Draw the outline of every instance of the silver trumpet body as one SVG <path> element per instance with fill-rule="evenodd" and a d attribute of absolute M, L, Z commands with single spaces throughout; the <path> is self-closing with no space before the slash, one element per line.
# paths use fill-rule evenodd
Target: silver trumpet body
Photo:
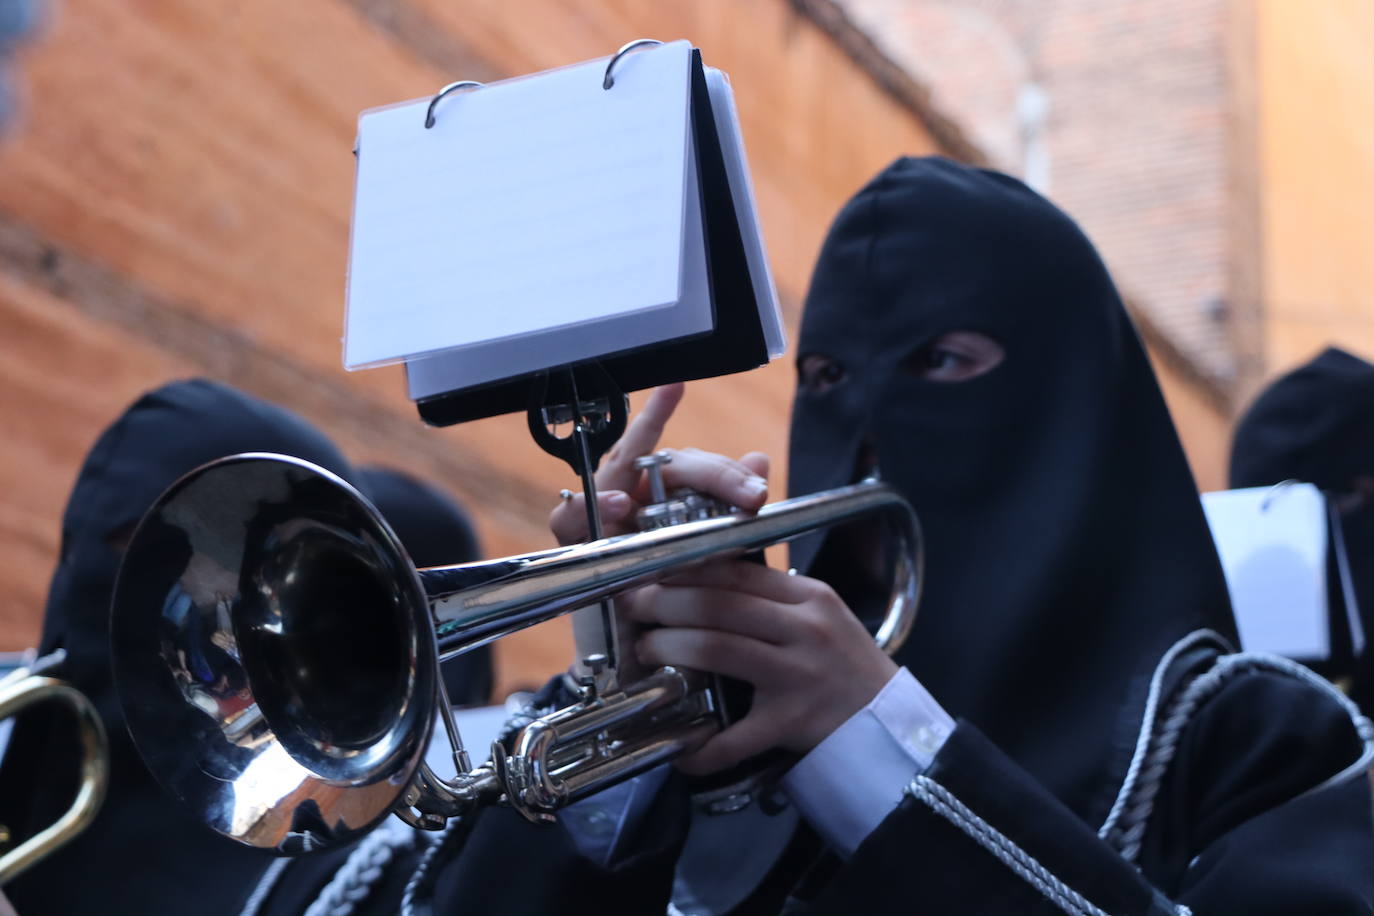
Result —
<path fill-rule="evenodd" d="M 532 820 L 549 820 L 559 808 L 700 745 L 726 724 L 718 677 L 663 667 L 627 685 L 596 657 L 573 702 L 524 724 L 479 767 L 470 766 L 443 696 L 438 663 L 496 639 L 715 558 L 742 555 L 813 531 L 871 516 L 886 517 L 895 541 L 891 596 L 875 639 L 889 653 L 901 645 L 914 619 L 921 578 L 920 528 L 907 502 L 885 485 L 872 481 L 770 504 L 753 515 L 728 515 L 493 561 L 416 569 L 382 516 L 351 485 L 324 469 L 284 455 L 250 454 L 227 457 L 191 472 L 168 489 L 141 521 L 123 560 L 112 608 L 112 658 L 129 731 L 153 774 L 213 829 L 240 842 L 291 854 L 349 841 L 393 811 L 414 826 L 434 829 L 483 805 L 508 804 Z M 449 729 L 459 773 L 439 778 L 422 760 L 436 717 Z"/>

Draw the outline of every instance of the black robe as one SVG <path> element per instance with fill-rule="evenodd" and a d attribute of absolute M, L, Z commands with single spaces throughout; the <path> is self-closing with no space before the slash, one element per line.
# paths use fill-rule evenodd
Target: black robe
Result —
<path fill-rule="evenodd" d="M 1270 384 L 1247 410 L 1236 427 L 1230 461 L 1231 487 L 1267 486 L 1291 479 L 1312 483 L 1335 498 L 1339 511 L 1340 532 L 1350 564 L 1350 581 L 1367 641 L 1374 633 L 1374 365 L 1334 346 Z M 1344 648 L 1348 642 L 1338 630 L 1332 643 L 1336 651 L 1330 676 L 1351 679 L 1351 695 L 1364 710 L 1374 709 L 1374 652 L 1367 650 L 1358 658 Z M 1335 587 L 1331 592 L 1337 603 L 1344 600 L 1343 590 Z M 1347 498 L 1357 490 L 1365 491 L 1358 502 Z"/>
<path fill-rule="evenodd" d="M 849 483 L 873 454 L 883 476 L 911 499 L 925 526 L 928 578 L 914 631 L 898 657 L 960 723 L 927 772 L 914 778 L 906 797 L 846 863 L 822 852 L 804 826 L 754 893 L 732 913 L 1182 913 L 1365 913 L 1374 911 L 1374 827 L 1367 767 L 1368 726 L 1330 686 L 1281 661 L 1229 654 L 1233 631 L 1225 587 L 1189 470 L 1145 354 L 1098 255 L 1071 220 L 1014 179 L 942 161 L 902 159 L 881 173 L 843 209 L 822 250 L 803 320 L 798 359 L 819 353 L 838 365 L 821 388 L 799 391 L 794 412 L 790 487 L 798 493 Z M 532 829 L 504 810 L 481 814 L 465 849 L 440 877 L 434 912 L 662 913 L 681 849 L 684 800 L 667 787 L 620 860 L 593 862 L 579 852 L 568 828 Z M 973 381 L 942 384 L 919 376 L 933 340 L 955 329 L 980 331 L 1006 348 L 1002 365 Z M 849 536 L 807 538 L 794 547 L 793 564 L 832 582 L 862 617 L 873 596 Z M 741 848 L 759 839 L 742 831 Z"/>

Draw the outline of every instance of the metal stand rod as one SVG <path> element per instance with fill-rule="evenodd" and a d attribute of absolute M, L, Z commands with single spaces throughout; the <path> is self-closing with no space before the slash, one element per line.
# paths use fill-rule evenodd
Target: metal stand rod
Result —
<path fill-rule="evenodd" d="M 464 747 L 446 684 L 441 670 L 437 674 L 437 683 L 443 723 L 447 734 L 457 775 L 461 776 L 470 772 L 472 768 L 469 756 Z"/>
<path fill-rule="evenodd" d="M 596 362 L 559 370 L 567 385 L 555 386 L 550 374 L 540 374 L 531 388 L 527 422 L 531 435 L 545 452 L 567 464 L 581 478 L 590 540 L 604 538 L 598 506 L 595 472 L 600 460 L 625 431 L 628 417 L 628 400 L 613 378 Z M 613 602 L 601 601 L 599 611 L 590 604 L 572 614 L 572 626 L 577 648 L 576 679 L 590 674 L 583 660 L 595 655 L 604 659 L 603 673 L 597 679 L 608 687 L 614 682 L 619 656 L 619 639 Z M 562 437 L 555 435 L 555 429 L 571 422 L 572 434 Z"/>
<path fill-rule="evenodd" d="M 570 369 L 569 379 L 573 397 L 574 426 L 572 435 L 576 449 L 577 469 L 582 482 L 584 501 L 588 524 L 589 540 L 599 540 L 604 536 L 599 511 L 595 473 L 595 462 L 592 456 L 590 441 L 590 420 L 584 412 L 574 373 Z M 606 661 L 610 671 L 616 671 L 619 666 L 617 628 L 614 605 L 611 598 L 600 601 L 601 623 Z"/>

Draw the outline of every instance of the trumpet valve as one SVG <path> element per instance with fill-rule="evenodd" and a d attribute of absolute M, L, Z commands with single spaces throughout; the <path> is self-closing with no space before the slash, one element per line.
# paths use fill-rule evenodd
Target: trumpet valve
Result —
<path fill-rule="evenodd" d="M 689 522 L 740 514 L 739 508 L 691 489 L 679 489 L 664 501 L 644 506 L 637 514 L 637 523 L 641 532 L 670 527 Z"/>
<path fill-rule="evenodd" d="M 693 521 L 739 514 L 738 507 L 688 488 L 679 488 L 668 494 L 663 478 L 663 466 L 672 462 L 672 453 L 662 450 L 636 459 L 634 467 L 647 472 L 651 503 L 638 511 L 636 518 L 639 530 L 644 531 L 669 527 Z"/>
<path fill-rule="evenodd" d="M 672 462 L 671 452 L 660 450 L 637 458 L 634 463 L 635 468 L 647 472 L 650 489 L 652 503 L 662 503 L 667 499 L 663 476 L 663 466 Z"/>
<path fill-rule="evenodd" d="M 663 467 L 672 462 L 672 453 L 661 450 L 635 459 L 635 467 L 645 472 L 648 478 L 651 502 L 637 513 L 638 526 L 641 531 L 667 527 L 696 519 L 713 517 L 730 513 L 730 506 L 687 488 L 680 488 L 669 495 L 663 477 Z"/>
<path fill-rule="evenodd" d="M 581 690 L 580 700 L 585 703 L 594 702 L 597 698 L 617 691 L 616 676 L 615 670 L 610 668 L 608 658 L 603 653 L 595 653 L 583 659 L 582 666 L 587 672 L 577 679 Z"/>

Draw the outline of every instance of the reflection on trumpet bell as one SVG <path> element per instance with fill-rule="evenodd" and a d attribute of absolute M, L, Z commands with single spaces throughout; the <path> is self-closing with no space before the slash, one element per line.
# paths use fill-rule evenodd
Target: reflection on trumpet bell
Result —
<path fill-rule="evenodd" d="M 41 659 L 31 668 L 16 669 L 0 681 L 0 719 L 8 719 L 31 707 L 46 704 L 65 705 L 74 717 L 83 752 L 78 791 L 68 810 L 54 822 L 0 856 L 0 885 L 4 884 L 81 833 L 94 819 L 105 797 L 109 775 L 109 761 L 107 737 L 99 715 L 91 701 L 72 685 L 40 672 L 61 663 L 59 653 Z M 12 839 L 8 829 L 4 829 L 4 838 L 0 845 L 8 846 Z"/>
<path fill-rule="evenodd" d="M 876 639 L 891 652 L 900 644 L 913 620 L 920 577 L 918 527 L 908 504 L 881 483 L 869 482 L 766 506 L 754 516 L 725 516 L 485 563 L 416 570 L 376 509 L 342 479 L 298 459 L 259 454 L 228 457 L 192 472 L 172 486 L 147 513 L 128 547 L 115 592 L 113 653 L 116 679 L 133 739 L 158 780 L 220 833 L 248 844 L 291 854 L 350 840 L 395 809 L 408 823 L 429 829 L 478 806 L 504 801 L 535 821 L 547 819 L 562 806 L 696 747 L 723 725 L 716 678 L 664 668 L 625 688 L 610 673 L 585 680 L 579 701 L 527 724 L 488 764 L 442 781 L 421 762 L 440 703 L 437 661 L 711 558 L 750 552 L 810 531 L 878 513 L 888 518 L 900 543 L 889 610 Z"/>

